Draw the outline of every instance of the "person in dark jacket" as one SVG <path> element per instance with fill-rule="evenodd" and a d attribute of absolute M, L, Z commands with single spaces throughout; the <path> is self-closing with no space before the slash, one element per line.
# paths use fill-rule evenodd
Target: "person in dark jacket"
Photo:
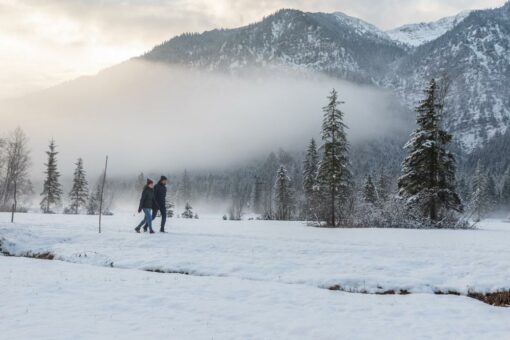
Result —
<path fill-rule="evenodd" d="M 152 221 L 157 217 L 158 210 L 161 215 L 161 223 L 160 232 L 165 233 L 165 227 L 167 216 L 166 203 L 167 187 L 168 178 L 162 175 L 160 179 L 154 188 L 154 204 L 152 212 Z M 144 231 L 147 231 L 147 223 L 144 227 Z"/>
<path fill-rule="evenodd" d="M 151 234 L 154 233 L 152 226 L 152 210 L 156 203 L 154 193 L 154 183 L 151 179 L 147 179 L 147 184 L 144 188 L 141 197 L 138 212 L 144 212 L 144 219 L 140 223 L 135 229 L 136 233 L 140 233 L 140 228 L 146 223 Z"/>

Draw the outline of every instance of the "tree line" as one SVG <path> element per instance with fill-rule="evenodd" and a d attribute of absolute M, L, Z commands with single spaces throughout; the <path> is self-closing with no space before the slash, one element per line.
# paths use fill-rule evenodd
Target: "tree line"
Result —
<path fill-rule="evenodd" d="M 248 212 L 256 213 L 254 218 L 282 220 L 306 220 L 315 225 L 334 227 L 465 227 L 468 219 L 479 220 L 497 210 L 510 211 L 510 165 L 499 175 L 492 173 L 481 160 L 471 173 L 464 168 L 458 168 L 452 136 L 444 126 L 445 106 L 448 91 L 446 82 L 432 80 L 424 90 L 424 98 L 416 108 L 416 128 L 401 152 L 398 141 L 378 141 L 376 152 L 350 145 L 339 95 L 334 89 L 328 97 L 327 105 L 323 109 L 323 121 L 319 140 L 311 139 L 305 151 L 293 153 L 281 150 L 269 154 L 265 161 L 254 161 L 241 168 L 212 172 L 190 172 L 185 170 L 181 175 L 169 174 L 169 202 L 184 209 L 183 217 L 197 217 L 191 207 L 191 203 L 229 202 L 225 210 L 225 219 L 239 220 Z M 65 214 L 99 214 L 100 181 L 91 189 L 88 182 L 83 159 L 77 159 L 70 191 L 65 194 L 61 185 L 56 142 L 51 141 L 48 147 L 40 205 L 42 212 L 53 213 L 66 199 Z M 18 127 L 4 138 L 0 138 L 0 208 L 4 211 L 23 211 L 28 198 L 35 194 L 29 174 L 31 162 L 27 135 Z M 113 198 L 124 193 L 133 198 L 144 184 L 147 177 L 142 173 L 135 179 L 110 178 L 107 182 L 103 213 L 110 214 Z"/>

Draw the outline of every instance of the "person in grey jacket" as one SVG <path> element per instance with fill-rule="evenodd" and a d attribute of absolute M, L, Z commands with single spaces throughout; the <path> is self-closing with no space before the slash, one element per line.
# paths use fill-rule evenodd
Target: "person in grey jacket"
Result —
<path fill-rule="evenodd" d="M 140 223 L 135 229 L 136 232 L 139 233 L 141 228 L 144 224 L 148 225 L 150 233 L 153 234 L 154 232 L 152 228 L 152 210 L 155 205 L 157 206 L 157 203 L 155 202 L 154 189 L 154 183 L 151 179 L 147 179 L 147 184 L 144 188 L 141 197 L 138 212 L 144 212 L 144 219 Z"/>

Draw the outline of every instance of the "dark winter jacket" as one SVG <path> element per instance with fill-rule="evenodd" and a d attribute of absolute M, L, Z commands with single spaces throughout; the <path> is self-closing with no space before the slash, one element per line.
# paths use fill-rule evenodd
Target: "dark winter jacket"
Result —
<path fill-rule="evenodd" d="M 154 188 L 154 193 L 155 201 L 157 204 L 158 208 L 164 209 L 166 205 L 166 201 L 167 189 L 165 185 L 164 185 L 160 182 L 157 183 Z"/>
<path fill-rule="evenodd" d="M 142 209 L 146 208 L 153 209 L 153 208 L 155 204 L 154 193 L 154 189 L 150 188 L 146 186 L 143 191 L 141 196 L 139 208 L 139 213 Z"/>

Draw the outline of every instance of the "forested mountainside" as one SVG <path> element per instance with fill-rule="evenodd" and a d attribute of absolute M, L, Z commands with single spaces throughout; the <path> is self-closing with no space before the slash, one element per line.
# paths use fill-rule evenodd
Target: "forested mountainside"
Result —
<path fill-rule="evenodd" d="M 238 72 L 254 67 L 308 70 L 322 72 L 335 77 L 361 83 L 367 83 L 394 90 L 405 104 L 410 108 L 414 107 L 421 96 L 423 85 L 431 78 L 446 75 L 451 79 L 451 91 L 448 116 L 446 122 L 448 129 L 453 132 L 464 151 L 469 152 L 482 145 L 498 133 L 504 134 L 510 121 L 510 97 L 507 92 L 510 81 L 510 2 L 501 8 L 469 12 L 437 23 L 441 29 L 434 26 L 437 37 L 422 39 L 423 45 L 416 41 L 406 45 L 393 31 L 385 32 L 368 23 L 341 13 L 308 13 L 295 10 L 282 10 L 254 24 L 236 29 L 215 30 L 199 34 L 184 34 L 161 44 L 140 58 L 148 60 L 183 65 L 217 71 Z M 413 28 L 413 35 L 427 36 L 426 32 L 418 32 L 420 25 Z M 421 25 L 422 29 L 428 30 L 433 26 Z"/>

